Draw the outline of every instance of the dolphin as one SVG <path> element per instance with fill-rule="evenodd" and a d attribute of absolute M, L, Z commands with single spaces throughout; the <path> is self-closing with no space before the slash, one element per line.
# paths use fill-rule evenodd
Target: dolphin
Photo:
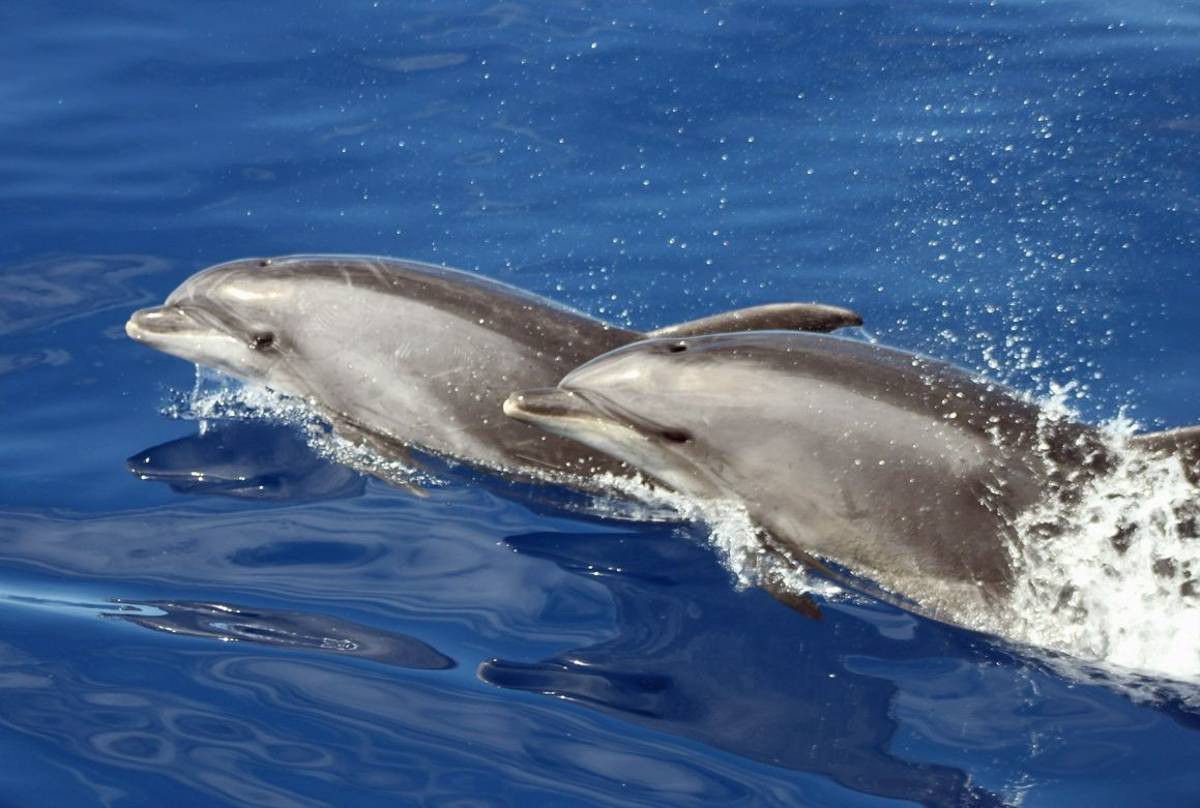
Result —
<path fill-rule="evenodd" d="M 512 390 L 552 385 L 576 365 L 649 335 L 615 326 L 500 282 L 469 273 L 418 262 L 361 256 L 291 256 L 282 258 L 237 260 L 203 270 L 180 285 L 161 306 L 136 311 L 125 326 L 128 336 L 148 346 L 306 400 L 342 435 L 391 456 L 406 457 L 407 447 L 528 478 L 573 478 L 585 486 L 597 472 L 628 472 L 620 462 L 502 416 L 501 404 Z M 733 311 L 649 332 L 671 337 L 768 327 L 824 331 L 861 324 L 861 318 L 850 310 L 816 304 L 783 303 Z"/>
<path fill-rule="evenodd" d="M 506 415 L 611 454 L 686 496 L 737 501 L 763 531 L 767 549 L 873 595 L 939 620 L 974 627 L 1000 625 L 1015 573 L 1011 550 L 1017 516 L 1051 496 L 1067 502 L 1081 483 L 1107 471 L 1112 463 L 1097 429 L 1066 419 L 1053 418 L 1015 393 L 945 363 L 895 349 L 834 336 L 799 333 L 765 332 L 648 340 L 617 349 L 570 372 L 556 387 L 515 393 L 503 404 Z M 1136 437 L 1134 443 L 1150 450 L 1180 453 L 1196 473 L 1200 427 Z"/>

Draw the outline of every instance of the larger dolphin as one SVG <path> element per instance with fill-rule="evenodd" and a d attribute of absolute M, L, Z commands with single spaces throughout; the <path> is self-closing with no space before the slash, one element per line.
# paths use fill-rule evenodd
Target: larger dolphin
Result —
<path fill-rule="evenodd" d="M 766 532 L 772 548 L 838 578 L 846 569 L 883 587 L 879 594 L 939 619 L 970 626 L 997 626 L 1015 575 L 1010 549 L 1016 517 L 1048 496 L 1068 498 L 1083 479 L 1103 472 L 1110 461 L 1095 429 L 1051 417 L 998 385 L 976 379 L 952 366 L 897 350 L 831 336 L 764 332 L 644 341 L 612 352 L 568 374 L 557 387 L 514 394 L 504 403 L 507 415 L 612 454 L 681 492 L 702 498 L 737 499 Z M 1138 443 L 1157 450 L 1181 451 L 1194 464 L 1200 428 L 1139 437 Z"/>
<path fill-rule="evenodd" d="M 164 305 L 136 312 L 125 326 L 129 337 L 154 348 L 308 400 L 344 436 L 368 441 L 389 452 L 412 446 L 477 465 L 529 476 L 570 475 L 584 481 L 597 472 L 621 470 L 621 463 L 503 417 L 500 405 L 512 390 L 553 384 L 580 363 L 647 335 L 612 325 L 486 277 L 417 262 L 358 256 L 294 256 L 270 259 L 246 259 L 218 265 L 194 275 L 170 294 Z M 859 316 L 845 309 L 814 304 L 777 304 L 735 311 L 658 330 L 671 336 L 766 327 L 828 330 L 861 323 Z"/>

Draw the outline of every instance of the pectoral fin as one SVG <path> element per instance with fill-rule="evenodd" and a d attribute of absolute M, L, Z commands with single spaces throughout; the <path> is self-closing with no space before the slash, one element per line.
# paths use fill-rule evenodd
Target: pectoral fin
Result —
<path fill-rule="evenodd" d="M 334 431 L 343 439 L 363 447 L 383 459 L 398 461 L 407 468 L 417 472 L 423 470 L 424 466 L 413 457 L 408 446 L 385 436 L 367 430 L 345 418 L 333 419 Z M 384 468 L 377 467 L 372 464 L 352 464 L 358 471 L 371 475 L 422 499 L 429 495 L 421 485 L 414 480 Z"/>
<path fill-rule="evenodd" d="M 804 569 L 808 572 L 817 574 L 836 581 L 840 577 L 818 558 L 799 549 L 791 543 L 782 540 L 765 530 L 759 530 L 759 536 L 767 553 L 777 561 L 788 567 Z M 822 619 L 823 613 L 813 597 L 806 593 L 797 593 L 775 574 L 768 572 L 760 577 L 759 586 L 783 604 L 805 616 L 817 620 Z"/>
<path fill-rule="evenodd" d="M 819 606 L 809 594 L 797 594 L 781 583 L 773 581 L 767 581 L 762 584 L 762 588 L 784 605 L 811 619 L 818 620 L 823 619 L 823 613 Z"/>
<path fill-rule="evenodd" d="M 828 332 L 844 327 L 863 325 L 863 321 L 860 315 L 848 309 L 816 303 L 776 303 L 735 310 L 660 328 L 648 333 L 648 337 L 684 337 L 718 333 L 728 333 L 758 330 L 796 330 L 814 332 Z"/>

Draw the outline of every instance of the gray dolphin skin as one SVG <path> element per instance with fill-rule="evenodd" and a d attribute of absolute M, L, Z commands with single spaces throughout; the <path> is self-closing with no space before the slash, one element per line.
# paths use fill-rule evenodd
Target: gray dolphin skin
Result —
<path fill-rule="evenodd" d="M 1047 496 L 1069 497 L 1072 487 L 1104 470 L 1109 462 L 1096 431 L 1082 424 L 1052 418 L 998 385 L 980 381 L 951 366 L 897 350 L 838 337 L 796 333 L 765 332 L 644 341 L 612 352 L 569 373 L 557 387 L 516 393 L 504 403 L 507 415 L 609 453 L 682 493 L 699 498 L 739 500 L 767 535 L 768 548 L 840 578 L 824 564 L 829 561 L 884 588 L 881 593 L 852 579 L 849 584 L 939 620 L 970 626 L 997 625 L 1015 576 L 1009 551 L 1015 515 Z M 1197 445 L 1196 428 L 1141 437 L 1146 447 Z"/>
<path fill-rule="evenodd" d="M 127 335 L 147 346 L 307 400 L 345 437 L 367 442 L 386 453 L 403 454 L 407 445 L 475 465 L 533 477 L 569 475 L 583 481 L 597 472 L 624 470 L 620 462 L 502 416 L 502 401 L 515 389 L 552 385 L 573 368 L 605 352 L 648 335 L 612 325 L 486 277 L 418 262 L 359 256 L 292 256 L 272 259 L 246 259 L 214 266 L 187 279 L 161 306 L 136 312 L 126 324 Z M 826 330 L 862 324 L 858 315 L 845 309 L 815 304 L 777 304 L 736 311 L 670 327 L 669 334 L 680 335 L 769 327 Z"/>

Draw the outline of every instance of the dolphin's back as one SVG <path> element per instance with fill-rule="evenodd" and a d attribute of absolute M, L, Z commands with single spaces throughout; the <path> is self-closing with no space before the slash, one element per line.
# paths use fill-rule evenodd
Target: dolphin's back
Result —
<path fill-rule="evenodd" d="M 265 280 L 290 285 L 319 283 L 350 289 L 361 295 L 391 298 L 396 305 L 412 300 L 465 321 L 484 325 L 513 341 L 530 346 L 569 346 L 563 358 L 573 366 L 640 337 L 640 333 L 615 326 L 566 306 L 486 276 L 422 262 L 384 257 L 297 255 L 264 260 L 261 267 L 250 270 Z M 205 273 L 201 273 L 192 280 L 203 285 Z"/>
<path fill-rule="evenodd" d="M 1039 408 L 1022 400 L 1001 385 L 974 377 L 949 363 L 875 344 L 835 336 L 778 332 L 761 332 L 700 338 L 689 343 L 688 349 L 717 363 L 743 359 L 768 372 L 800 380 L 841 386 L 905 411 L 958 422 L 958 426 L 980 435 L 992 435 L 996 426 L 1016 426 L 1023 434 L 1039 420 Z"/>

